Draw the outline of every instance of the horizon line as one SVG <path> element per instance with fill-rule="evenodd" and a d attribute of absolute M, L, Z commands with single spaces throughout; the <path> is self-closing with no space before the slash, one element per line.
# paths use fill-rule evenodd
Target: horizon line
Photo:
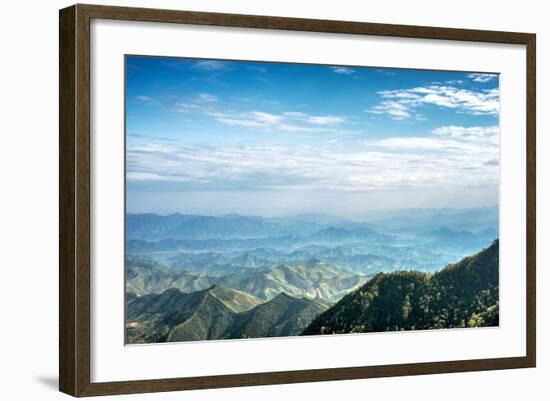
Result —
<path fill-rule="evenodd" d="M 351 218 L 353 217 L 346 217 L 336 214 L 321 212 L 310 212 L 272 215 L 244 214 L 234 212 L 222 213 L 199 213 L 175 211 L 171 212 L 133 212 L 125 211 L 125 215 L 148 215 L 167 216 L 178 215 L 214 217 L 226 217 L 230 216 L 249 217 L 268 217 L 272 218 L 281 217 L 291 217 L 310 216 L 315 215 L 329 217 L 334 217 L 344 219 Z M 386 212 L 415 211 L 441 211 L 445 210 L 456 211 L 469 211 L 479 209 L 492 209 L 499 208 L 498 204 L 493 205 L 470 207 L 426 207 L 394 208 L 381 208 L 357 214 L 355 217 L 359 217 L 368 215 L 379 212 L 383 213 Z"/>

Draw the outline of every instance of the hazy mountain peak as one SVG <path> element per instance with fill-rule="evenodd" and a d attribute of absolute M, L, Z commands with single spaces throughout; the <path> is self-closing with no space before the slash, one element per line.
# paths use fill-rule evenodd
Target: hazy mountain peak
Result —
<path fill-rule="evenodd" d="M 288 294 L 284 291 L 280 293 L 275 297 L 274 296 L 273 300 L 294 300 L 299 299 L 294 297 L 293 297 Z"/>

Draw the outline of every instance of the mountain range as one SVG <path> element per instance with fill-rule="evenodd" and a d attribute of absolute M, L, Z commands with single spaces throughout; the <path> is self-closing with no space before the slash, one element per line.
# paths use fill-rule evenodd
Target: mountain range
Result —
<path fill-rule="evenodd" d="M 388 273 L 379 273 L 366 283 L 331 306 L 324 302 L 303 297 L 294 297 L 283 291 L 265 301 L 246 292 L 233 289 L 217 284 L 202 290 L 186 293 L 176 288 L 171 288 L 159 293 L 152 293 L 141 296 L 129 292 L 127 298 L 127 342 L 133 344 L 141 343 L 190 341 L 220 339 L 235 339 L 282 336 L 336 334 L 463 327 L 498 326 L 499 320 L 498 241 L 494 241 L 488 248 L 455 264 L 450 265 L 435 274 L 407 271 Z M 299 281 L 304 277 L 295 277 Z"/>
<path fill-rule="evenodd" d="M 234 214 L 222 216 L 127 214 L 125 261 L 127 343 L 137 343 L 376 331 L 498 325 L 498 240 L 498 207 L 473 209 L 415 209 L 377 214 L 361 221 L 319 214 L 281 217 L 242 216 Z"/>
<path fill-rule="evenodd" d="M 311 218 L 303 219 L 299 217 L 295 219 L 267 218 L 252 216 L 243 216 L 235 214 L 220 216 L 212 216 L 190 215 L 176 213 L 169 215 L 143 214 L 128 214 L 126 218 L 126 230 L 128 239 L 138 239 L 155 240 L 168 238 L 173 239 L 240 239 L 270 237 L 278 237 L 292 235 L 311 235 L 325 226 Z M 324 221 L 334 221 L 325 219 Z"/>
<path fill-rule="evenodd" d="M 445 209 L 404 211 L 400 214 L 383 215 L 376 221 L 358 221 L 323 215 L 307 215 L 271 218 L 239 215 L 209 216 L 174 214 L 164 216 L 152 214 L 128 214 L 126 221 L 126 254 L 146 256 L 172 269 L 216 276 L 239 272 L 245 269 L 269 268 L 279 265 L 290 265 L 305 262 L 310 259 L 318 259 L 337 268 L 368 276 L 378 273 L 412 269 L 427 272 L 433 272 L 489 245 L 493 239 L 498 238 L 498 208 L 478 209 Z"/>
<path fill-rule="evenodd" d="M 235 214 L 218 216 L 179 214 L 160 215 L 152 213 L 133 214 L 126 214 L 126 235 L 128 240 L 195 239 L 238 239 L 295 236 L 311 236 L 325 229 L 340 229 L 364 231 L 372 230 L 369 234 L 375 234 L 382 228 L 393 230 L 433 230 L 444 226 L 453 230 L 477 232 L 490 227 L 498 227 L 499 215 L 499 207 L 491 207 L 464 209 L 408 209 L 392 211 L 380 211 L 359 221 L 355 220 L 321 214 L 308 214 L 293 216 L 277 217 L 246 216 Z M 344 236 L 349 234 L 343 231 Z"/>
<path fill-rule="evenodd" d="M 126 291 L 139 296 L 151 293 L 159 293 L 171 288 L 176 288 L 184 292 L 191 292 L 207 288 L 215 284 L 219 284 L 232 289 L 243 291 L 265 301 L 269 300 L 283 292 L 296 297 L 304 297 L 320 300 L 324 302 L 334 302 L 366 281 L 366 277 L 337 269 L 318 260 L 312 259 L 304 263 L 292 265 L 279 265 L 271 268 L 255 269 L 251 268 L 241 269 L 222 276 L 212 276 L 202 273 L 190 273 L 186 271 L 176 271 L 151 260 L 145 260 L 135 257 L 127 257 L 126 264 Z"/>

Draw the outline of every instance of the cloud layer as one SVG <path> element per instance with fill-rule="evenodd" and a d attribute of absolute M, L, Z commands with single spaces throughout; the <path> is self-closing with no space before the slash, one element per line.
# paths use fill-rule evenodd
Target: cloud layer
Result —
<path fill-rule="evenodd" d="M 166 191 L 264 191 L 269 190 L 304 191 L 333 191 L 345 193 L 351 192 L 404 190 L 417 191 L 439 191 L 450 186 L 466 189 L 471 188 L 498 187 L 498 128 L 494 126 L 488 127 L 471 127 L 445 126 L 434 130 L 432 135 L 427 137 L 395 137 L 349 144 L 295 145 L 187 146 L 168 144 L 130 145 L 127 152 L 127 179 L 131 185 L 153 186 Z M 281 124 L 276 116 L 255 116 L 259 124 Z"/>
<path fill-rule="evenodd" d="M 356 71 L 348 67 L 331 67 L 332 71 L 338 74 L 349 75 L 353 75 L 355 72 Z"/>
<path fill-rule="evenodd" d="M 499 75 L 495 74 L 477 73 L 473 73 L 468 75 L 468 78 L 472 79 L 475 82 L 484 83 L 492 81 L 497 79 Z"/>
<path fill-rule="evenodd" d="M 395 120 L 402 120 L 419 116 L 419 109 L 425 106 L 436 106 L 475 115 L 498 115 L 499 111 L 499 93 L 498 89 L 489 89 L 476 91 L 448 86 L 434 84 L 424 87 L 416 87 L 408 89 L 390 90 L 382 91 L 378 92 L 382 100 L 375 106 L 364 111 L 372 114 L 385 115 Z"/>

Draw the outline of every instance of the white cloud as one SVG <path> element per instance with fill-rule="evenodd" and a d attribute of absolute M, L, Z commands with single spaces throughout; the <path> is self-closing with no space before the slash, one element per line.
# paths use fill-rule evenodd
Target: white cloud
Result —
<path fill-rule="evenodd" d="M 218 96 L 207 93 L 200 93 L 186 102 L 176 102 L 172 110 L 176 112 L 187 113 L 199 113 L 214 118 L 217 122 L 228 125 L 262 129 L 272 131 L 299 132 L 329 131 L 335 133 L 340 133 L 345 131 L 335 131 L 338 125 L 346 122 L 345 118 L 333 115 L 313 115 L 302 112 L 292 111 L 283 112 L 279 114 L 270 113 L 263 111 L 256 110 L 241 112 L 243 111 L 222 111 Z M 345 132 L 347 135 L 351 132 Z"/>
<path fill-rule="evenodd" d="M 499 149 L 498 145 L 499 139 L 499 126 L 480 127 L 444 126 L 432 130 L 433 136 L 421 137 L 391 137 L 378 140 L 365 142 L 372 146 L 402 151 L 409 150 L 448 152 L 454 153 L 469 152 L 473 154 L 488 153 L 497 154 Z"/>
<path fill-rule="evenodd" d="M 477 73 L 473 73 L 468 75 L 468 78 L 472 79 L 474 82 L 485 83 L 493 80 L 498 78 L 498 76 L 499 75 L 495 74 Z"/>
<path fill-rule="evenodd" d="M 285 112 L 282 114 L 288 117 L 302 118 L 306 118 L 307 116 L 308 115 L 302 112 Z"/>
<path fill-rule="evenodd" d="M 227 68 L 228 64 L 225 62 L 214 60 L 202 60 L 204 61 L 199 61 L 195 62 L 192 66 L 192 68 L 201 70 L 206 71 L 217 71 L 224 70 Z"/>
<path fill-rule="evenodd" d="M 134 145 L 132 149 L 134 152 L 151 153 L 155 153 L 166 154 L 175 153 L 177 150 L 177 148 L 173 146 L 163 144 L 153 143 L 148 144 Z"/>
<path fill-rule="evenodd" d="M 175 104 L 174 111 L 186 113 L 195 111 L 199 110 L 199 106 L 197 104 L 189 103 L 179 102 Z"/>
<path fill-rule="evenodd" d="M 397 120 L 407 119 L 416 116 L 416 110 L 422 106 L 429 105 L 452 109 L 462 112 L 477 115 L 498 115 L 499 111 L 499 93 L 498 89 L 493 89 L 476 91 L 458 88 L 450 86 L 435 85 L 431 85 L 426 87 L 417 87 L 408 89 L 394 90 L 389 90 L 378 92 L 383 100 L 377 105 L 364 111 L 375 114 L 386 114 L 391 118 Z"/>
<path fill-rule="evenodd" d="M 158 100 L 152 97 L 148 96 L 136 96 L 135 99 L 140 102 L 150 104 L 154 104 L 158 103 Z"/>
<path fill-rule="evenodd" d="M 257 111 L 253 111 L 249 113 L 254 119 L 262 123 L 264 123 L 270 125 L 280 124 L 282 122 L 283 118 L 283 117 L 278 115 L 274 115 L 269 113 Z"/>
<path fill-rule="evenodd" d="M 380 104 L 366 111 L 367 112 L 373 114 L 387 114 L 391 118 L 395 120 L 402 120 L 411 117 L 408 106 L 398 101 L 382 101 Z"/>
<path fill-rule="evenodd" d="M 331 67 L 332 71 L 338 74 L 349 75 L 353 75 L 355 72 L 356 71 L 352 69 L 347 67 Z"/>
<path fill-rule="evenodd" d="M 461 140 L 472 141 L 489 140 L 496 144 L 498 140 L 499 130 L 498 126 L 480 127 L 445 126 L 433 130 L 434 134 L 440 137 L 444 137 Z"/>
<path fill-rule="evenodd" d="M 236 126 L 251 127 L 264 127 L 266 124 L 260 122 L 253 119 L 239 118 L 235 118 L 220 116 L 216 117 L 216 119 L 219 122 L 224 124 Z"/>
<path fill-rule="evenodd" d="M 323 132 L 323 131 L 336 133 L 334 126 L 345 122 L 345 118 L 329 115 L 323 116 L 311 115 L 300 112 L 286 112 L 279 114 L 274 114 L 261 111 L 236 112 L 232 113 L 228 112 L 219 112 L 215 111 L 205 113 L 223 124 L 253 128 L 258 128 L 269 131 L 296 132 Z"/>
<path fill-rule="evenodd" d="M 172 110 L 177 112 L 188 113 L 193 112 L 206 113 L 212 110 L 215 104 L 219 102 L 219 97 L 215 95 L 206 93 L 201 93 L 191 98 L 185 102 L 176 102 Z"/>
<path fill-rule="evenodd" d="M 340 117 L 334 116 L 329 116 L 308 116 L 307 121 L 313 124 L 320 125 L 335 125 L 344 122 L 344 119 Z"/>
<path fill-rule="evenodd" d="M 165 175 L 140 171 L 131 171 L 126 174 L 127 180 L 136 182 L 137 181 L 157 181 L 172 182 L 176 181 L 179 182 L 186 181 L 181 178 L 183 177 Z"/>
<path fill-rule="evenodd" d="M 198 97 L 197 101 L 200 102 L 216 102 L 220 99 L 216 96 L 211 94 L 206 93 L 202 93 L 198 95 Z"/>
<path fill-rule="evenodd" d="M 248 127 L 253 127 L 269 129 L 274 129 L 282 125 L 284 117 L 282 116 L 259 111 L 250 111 L 248 112 L 239 112 L 235 113 L 223 112 L 211 112 L 206 114 L 214 118 L 219 122 L 224 124 Z"/>

